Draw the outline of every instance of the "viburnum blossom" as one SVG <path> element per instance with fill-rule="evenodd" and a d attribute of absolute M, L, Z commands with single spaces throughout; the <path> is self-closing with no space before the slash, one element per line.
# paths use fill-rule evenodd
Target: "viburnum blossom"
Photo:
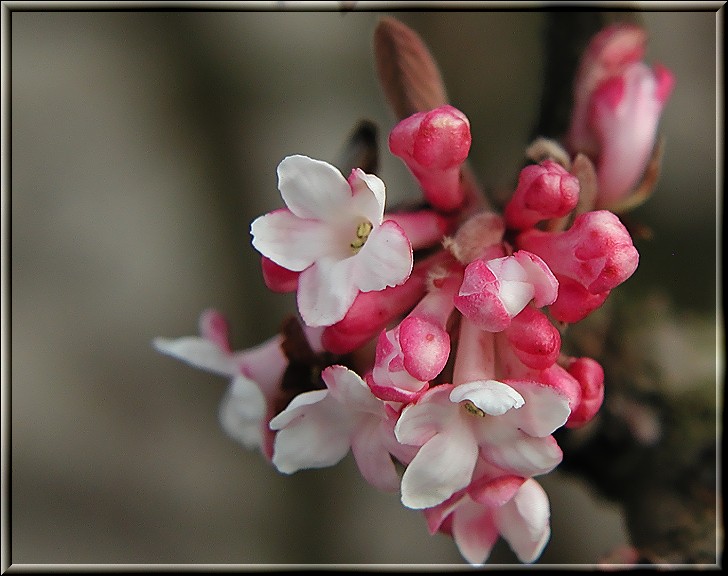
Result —
<path fill-rule="evenodd" d="M 674 76 L 661 64 L 651 68 L 641 61 L 646 49 L 647 35 L 645 30 L 637 25 L 618 23 L 604 29 L 594 37 L 584 53 L 577 74 L 574 90 L 574 109 L 566 143 L 572 153 L 583 152 L 595 160 L 598 182 L 597 208 L 613 208 L 630 201 L 646 169 L 656 141 L 659 119 L 674 86 Z"/>
<path fill-rule="evenodd" d="M 309 326 L 324 326 L 333 324 L 343 318 L 359 292 L 379 291 L 388 286 L 395 286 L 405 281 L 412 269 L 412 247 L 400 226 L 392 220 L 384 222 L 385 186 L 381 180 L 358 169 L 353 170 L 348 180 L 331 164 L 300 155 L 284 158 L 278 167 L 278 186 L 287 208 L 274 211 L 258 218 L 251 224 L 252 244 L 264 256 L 285 269 L 300 273 L 297 289 L 297 301 L 301 317 Z"/>
<path fill-rule="evenodd" d="M 430 530 L 451 535 L 465 560 L 474 565 L 486 562 L 497 539 L 503 536 L 522 563 L 536 562 L 550 537 L 550 509 L 547 494 L 534 478 L 556 469 L 564 457 L 554 432 L 584 426 L 597 416 L 605 396 L 605 373 L 596 359 L 571 355 L 562 338 L 570 325 L 587 317 L 635 272 L 640 258 L 628 228 L 609 207 L 629 204 L 655 146 L 658 119 L 672 87 L 672 75 L 662 67 L 651 70 L 641 63 L 645 32 L 633 26 L 610 26 L 595 37 L 584 56 L 575 83 L 575 103 L 566 142 L 535 143 L 525 150 L 530 161 L 518 174 L 510 197 L 500 211 L 488 203 L 467 163 L 473 135 L 466 114 L 448 103 L 429 53 L 410 29 L 386 18 L 375 33 L 380 78 L 399 119 L 388 134 L 389 151 L 404 162 L 422 191 L 421 202 L 385 212 L 385 187 L 367 153 L 358 156 L 366 165 L 352 168 L 347 179 L 334 165 L 302 155 L 287 156 L 277 167 L 278 187 L 285 205 L 252 221 L 252 246 L 260 252 L 263 282 L 274 292 L 296 292 L 299 316 L 284 323 L 281 333 L 249 351 L 231 352 L 223 317 L 211 310 L 201 315 L 201 337 L 154 340 L 157 350 L 232 380 L 219 412 L 223 428 L 247 447 L 259 448 L 281 474 L 335 465 L 351 452 L 365 481 L 382 490 L 399 491 L 402 505 L 422 512 Z M 417 63 L 408 74 L 392 63 L 398 55 Z"/>

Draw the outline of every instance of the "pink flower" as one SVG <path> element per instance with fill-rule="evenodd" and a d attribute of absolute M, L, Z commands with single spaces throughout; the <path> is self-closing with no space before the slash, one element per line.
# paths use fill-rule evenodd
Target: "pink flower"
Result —
<path fill-rule="evenodd" d="M 546 160 L 539 164 L 529 165 L 522 169 L 519 178 L 517 188 L 505 208 L 504 215 L 508 227 L 520 229 L 531 227 L 542 220 L 564 216 L 574 209 L 577 203 L 579 195 L 579 181 L 557 162 Z"/>
<path fill-rule="evenodd" d="M 393 417 L 397 412 L 372 394 L 367 385 L 356 373 L 343 366 L 333 365 L 325 369 L 321 375 L 327 388 L 302 393 L 295 397 L 287 408 L 270 421 L 270 428 L 276 432 L 272 462 L 281 473 L 291 474 L 301 469 L 328 467 L 336 464 L 351 450 L 361 472 L 365 479 L 373 485 L 383 490 L 393 491 L 399 487 L 399 478 L 390 455 L 406 454 L 408 449 L 398 446 L 393 434 Z"/>
<path fill-rule="evenodd" d="M 480 259 L 472 262 L 466 267 L 463 282 L 458 293 L 455 297 L 455 306 L 481 329 L 493 332 L 501 331 L 508 327 L 513 317 L 520 313 L 532 299 L 537 308 L 553 303 L 557 296 L 558 282 L 547 265 L 535 254 L 520 250 L 509 256 L 487 260 Z"/>
<path fill-rule="evenodd" d="M 472 565 L 478 565 L 486 562 L 499 536 L 503 536 L 522 563 L 533 563 L 541 554 L 550 536 L 550 507 L 548 498 L 542 487 L 533 478 L 527 479 L 512 475 L 505 475 L 492 478 L 487 476 L 476 481 L 466 490 L 460 491 L 442 504 L 424 511 L 430 532 L 442 531 L 452 536 L 462 556 Z"/>
<path fill-rule="evenodd" d="M 389 137 L 389 146 L 392 153 L 402 159 L 420 184 L 426 199 L 435 209 L 447 212 L 455 210 L 461 206 L 465 198 L 460 185 L 460 168 L 468 155 L 471 143 L 470 125 L 466 116 L 460 111 L 448 104 L 427 112 L 419 112 L 403 120 L 393 128 Z"/>
<path fill-rule="evenodd" d="M 597 209 L 615 206 L 630 195 L 639 183 L 654 148 L 660 116 L 673 88 L 674 78 L 670 71 L 659 65 L 652 69 L 641 61 L 645 50 L 646 32 L 638 26 L 626 24 L 616 24 L 606 28 L 594 37 L 582 59 L 575 82 L 575 104 L 567 141 L 573 153 L 584 152 L 595 160 L 598 183 Z"/>
<path fill-rule="evenodd" d="M 629 233 L 616 215 L 606 210 L 601 210 L 579 214 L 569 229 L 563 232 L 549 232 L 533 229 L 521 233 L 515 240 L 519 248 L 533 252 L 542 258 L 559 281 L 558 297 L 550 307 L 550 312 L 558 321 L 575 322 L 583 318 L 603 303 L 610 291 L 630 277 L 637 268 L 639 255 L 633 244 Z"/>
<path fill-rule="evenodd" d="M 380 334 L 376 347 L 374 367 L 368 382 L 373 392 L 382 399 L 406 402 L 413 400 L 427 387 L 429 381 L 437 377 L 442 371 L 450 356 L 450 337 L 447 331 L 447 322 L 454 308 L 453 297 L 461 283 L 462 273 L 459 266 L 453 270 L 441 270 L 429 283 L 429 291 L 406 317 L 394 328 Z"/>
<path fill-rule="evenodd" d="M 251 225 L 252 245 L 277 265 L 294 272 L 300 272 L 297 287 L 297 302 L 301 316 L 308 326 L 329 326 L 343 318 L 359 292 L 377 291 L 404 283 L 412 269 L 412 247 L 399 225 L 392 221 L 384 221 L 385 188 L 381 179 L 355 168 L 347 181 L 337 169 L 327 163 L 299 155 L 286 157 L 278 167 L 279 189 L 287 208 L 274 211 L 258 218 Z"/>
<path fill-rule="evenodd" d="M 236 352 L 231 351 L 228 339 L 228 327 L 225 319 L 218 311 L 210 309 L 201 314 L 199 322 L 201 337 L 189 336 L 176 339 L 156 338 L 152 343 L 158 351 L 183 361 L 195 367 L 229 378 L 231 382 L 219 407 L 219 416 L 221 424 L 226 433 L 249 449 L 259 448 L 268 459 L 272 453 L 272 435 L 267 426 L 279 388 L 282 377 L 288 362 L 281 348 L 282 338 L 280 334 L 253 348 Z"/>

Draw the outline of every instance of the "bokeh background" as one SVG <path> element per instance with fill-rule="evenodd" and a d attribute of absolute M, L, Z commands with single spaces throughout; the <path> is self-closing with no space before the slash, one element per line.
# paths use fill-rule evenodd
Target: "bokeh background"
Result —
<path fill-rule="evenodd" d="M 380 493 L 362 481 L 350 456 L 334 468 L 281 476 L 257 453 L 247 451 L 222 433 L 215 414 L 227 382 L 154 352 L 151 339 L 196 334 L 199 311 L 214 306 L 230 317 L 234 347 L 247 348 L 271 336 L 294 307 L 293 296 L 266 292 L 248 230 L 252 218 L 281 205 L 274 171 L 282 158 L 295 152 L 334 162 L 357 120 L 368 118 L 380 127 L 381 170 L 392 202 L 416 197 L 417 191 L 405 168 L 386 150 L 386 135 L 394 123 L 375 77 L 371 39 L 381 12 L 270 11 L 12 11 L 10 17 L 10 175 L 3 234 L 9 245 L 9 316 L 2 319 L 10 341 L 3 362 L 3 385 L 8 387 L 9 448 L 9 558 L 12 563 L 337 564 L 462 564 L 462 559 L 450 538 L 429 535 L 420 513 L 402 508 L 397 495 Z M 653 231 L 652 241 L 640 241 L 641 266 L 623 290 L 667 294 L 680 314 L 660 359 L 681 379 L 716 374 L 717 103 L 716 64 L 716 12 L 644 12 L 650 38 L 647 62 L 662 62 L 674 71 L 678 84 L 661 122 L 667 145 L 662 176 L 654 197 L 634 214 Z M 537 115 L 543 77 L 543 12 L 393 12 L 424 38 L 440 65 L 453 104 L 469 115 L 473 132 L 472 166 L 486 187 L 506 190 L 514 183 Z M 593 563 L 627 540 L 620 508 L 593 495 L 586 485 L 557 471 L 541 479 L 551 499 L 553 535 L 541 563 Z M 514 556 L 501 541 L 491 561 L 512 563 Z"/>

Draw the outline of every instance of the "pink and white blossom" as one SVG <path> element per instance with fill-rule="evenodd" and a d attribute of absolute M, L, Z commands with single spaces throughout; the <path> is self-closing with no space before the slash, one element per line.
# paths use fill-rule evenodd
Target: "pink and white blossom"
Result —
<path fill-rule="evenodd" d="M 297 288 L 297 302 L 300 315 L 309 326 L 329 326 L 343 318 L 359 292 L 377 291 L 404 283 L 413 268 L 412 247 L 401 227 L 392 220 L 384 221 L 385 185 L 378 177 L 354 168 L 348 180 L 331 164 L 300 155 L 284 158 L 278 167 L 278 186 L 286 206 L 258 218 L 251 224 L 252 244 L 261 254 L 280 266 L 294 272 L 300 272 Z"/>
<path fill-rule="evenodd" d="M 466 267 L 463 281 L 459 291 L 455 298 L 455 306 L 482 330 L 497 332 L 506 329 L 513 318 L 522 311 L 529 302 L 533 301 L 537 308 L 553 303 L 557 297 L 558 283 L 548 266 L 537 256 L 524 250 L 520 250 L 511 255 L 489 260 L 480 259 L 472 262 Z"/>
<path fill-rule="evenodd" d="M 234 352 L 230 349 L 227 321 L 217 310 L 208 309 L 202 313 L 199 320 L 200 336 L 189 336 L 175 339 L 155 338 L 152 345 L 159 351 L 183 361 L 197 368 L 229 378 L 231 381 L 219 407 L 219 418 L 222 427 L 228 435 L 250 449 L 259 448 L 268 459 L 272 454 L 272 435 L 268 428 L 268 421 L 272 416 L 273 405 L 279 389 L 281 379 L 288 363 L 281 347 L 282 338 L 279 334 L 250 349 Z"/>
<path fill-rule="evenodd" d="M 450 337 L 447 331 L 447 322 L 454 308 L 453 297 L 457 291 L 462 279 L 462 269 L 458 266 L 449 270 L 441 269 L 430 279 L 428 292 L 405 318 L 395 328 L 380 333 L 375 353 L 375 361 L 369 384 L 373 392 L 382 399 L 406 402 L 414 400 L 427 386 L 429 382 L 437 377 L 443 370 L 450 354 Z"/>
<path fill-rule="evenodd" d="M 440 504 L 471 482 L 479 455 L 489 462 L 508 472 L 527 477 L 551 471 L 561 460 L 562 454 L 551 433 L 565 422 L 569 415 L 568 401 L 551 388 L 528 382 L 521 382 L 511 385 L 493 380 L 480 380 L 457 386 L 443 384 L 431 388 L 414 402 L 404 407 L 394 429 L 398 442 L 420 447 L 416 455 L 407 467 L 402 478 L 401 498 L 404 505 L 414 509 L 428 508 Z"/>
<path fill-rule="evenodd" d="M 595 160 L 598 182 L 597 209 L 617 206 L 633 192 L 642 177 L 654 148 L 660 117 L 673 88 L 674 78 L 670 71 L 659 65 L 651 68 L 641 61 L 644 55 L 647 39 L 646 31 L 639 26 L 622 23 L 607 27 L 594 37 L 581 60 L 575 81 L 574 94 L 575 102 L 566 142 L 573 153 L 583 152 Z"/>
<path fill-rule="evenodd" d="M 302 469 L 327 467 L 335 465 L 351 451 L 364 478 L 373 485 L 383 490 L 394 491 L 399 487 L 399 478 L 391 457 L 392 453 L 406 452 L 405 448 L 398 447 L 393 434 L 392 418 L 397 413 L 384 402 L 374 396 L 363 379 L 350 369 L 339 365 L 331 365 L 322 372 L 321 376 L 327 389 L 304 392 L 295 397 L 285 409 L 270 421 L 270 429 L 276 431 L 272 462 L 281 473 L 291 474 Z"/>
<path fill-rule="evenodd" d="M 532 563 L 540 556 L 551 535 L 550 522 L 550 506 L 548 497 L 538 482 L 532 478 L 527 479 L 512 475 L 506 475 L 493 478 L 483 478 L 473 484 L 480 484 L 477 488 L 471 488 L 458 492 L 442 504 L 424 511 L 431 534 L 442 531 L 451 535 L 464 559 L 472 565 L 485 564 L 500 535 L 506 540 L 521 562 Z"/>

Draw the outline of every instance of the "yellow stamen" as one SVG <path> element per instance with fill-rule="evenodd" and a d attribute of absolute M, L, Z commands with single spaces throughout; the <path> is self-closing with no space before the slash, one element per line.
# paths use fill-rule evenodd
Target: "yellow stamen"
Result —
<path fill-rule="evenodd" d="M 372 229 L 373 229 L 373 225 L 367 220 L 360 222 L 357 227 L 356 232 L 356 236 L 355 240 L 351 242 L 350 246 L 354 254 L 358 253 L 358 252 L 363 246 L 366 242 Z"/>
<path fill-rule="evenodd" d="M 487 416 L 485 412 L 473 404 L 470 400 L 465 400 L 462 404 L 467 411 L 472 414 L 481 417 Z"/>

